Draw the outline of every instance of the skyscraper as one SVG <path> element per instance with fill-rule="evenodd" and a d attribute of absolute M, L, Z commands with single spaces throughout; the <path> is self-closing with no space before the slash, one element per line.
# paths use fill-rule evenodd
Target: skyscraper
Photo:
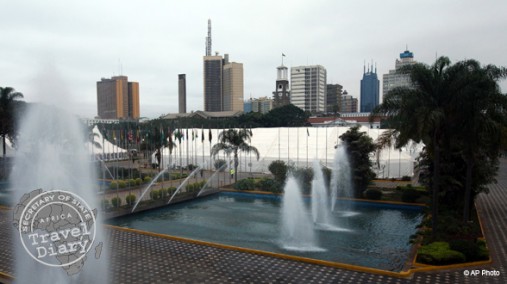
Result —
<path fill-rule="evenodd" d="M 110 79 L 103 78 L 97 82 L 97 102 L 98 116 L 103 119 L 115 119 L 120 118 L 124 119 L 128 118 L 135 119 L 140 117 L 139 94 L 139 82 L 128 82 L 128 76 L 115 76 Z"/>
<path fill-rule="evenodd" d="M 360 112 L 371 112 L 379 103 L 379 82 L 376 71 L 376 66 L 373 70 L 373 65 L 368 66 L 368 72 L 364 66 L 364 70 L 363 77 L 361 81 L 360 94 Z"/>
<path fill-rule="evenodd" d="M 395 70 L 389 70 L 389 73 L 383 75 L 383 96 L 385 97 L 390 90 L 397 87 L 408 87 L 412 86 L 409 74 L 400 73 L 399 70 L 403 66 L 415 64 L 414 57 L 413 53 L 407 50 L 400 54 L 400 60 L 396 59 L 395 64 Z"/>
<path fill-rule="evenodd" d="M 349 96 L 346 90 L 342 93 L 341 108 L 340 112 L 343 113 L 353 113 L 357 112 L 357 98 L 355 98 L 350 95 Z"/>
<path fill-rule="evenodd" d="M 208 35 L 206 38 L 206 54 L 203 58 L 204 103 L 204 110 L 212 112 L 229 111 L 243 111 L 244 90 L 243 75 L 243 63 L 229 62 L 229 55 L 225 54 L 223 59 L 216 51 L 215 56 L 211 56 L 211 21 L 208 19 Z"/>
<path fill-rule="evenodd" d="M 277 77 L 275 89 L 275 92 L 273 92 L 273 107 L 280 107 L 286 105 L 290 103 L 290 91 L 288 77 L 288 68 L 284 66 L 283 61 L 281 66 L 277 67 Z"/>
<path fill-rule="evenodd" d="M 326 105 L 326 112 L 331 113 L 336 111 L 337 112 L 341 112 L 342 90 L 342 86 L 338 84 L 327 84 Z"/>
<path fill-rule="evenodd" d="M 178 77 L 178 97 L 179 113 L 186 113 L 186 75 L 184 74 L 179 74 Z"/>
<path fill-rule="evenodd" d="M 290 102 L 304 110 L 314 113 L 319 112 L 326 112 L 326 69 L 320 65 L 313 65 L 311 66 L 299 66 L 291 68 L 291 91 Z"/>

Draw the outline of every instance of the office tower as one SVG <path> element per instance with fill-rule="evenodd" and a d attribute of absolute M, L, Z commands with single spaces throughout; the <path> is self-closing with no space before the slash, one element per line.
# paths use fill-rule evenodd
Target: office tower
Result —
<path fill-rule="evenodd" d="M 229 62 L 228 54 L 224 54 L 223 77 L 222 87 L 223 97 L 223 102 L 222 111 L 242 111 L 243 109 L 244 90 L 243 77 L 243 63 Z"/>
<path fill-rule="evenodd" d="M 326 69 L 320 65 L 315 65 L 311 66 L 299 66 L 291 68 L 291 89 L 290 102 L 304 110 L 314 113 L 326 111 Z"/>
<path fill-rule="evenodd" d="M 411 80 L 409 74 L 401 73 L 399 69 L 404 66 L 413 64 L 418 63 L 414 59 L 413 53 L 407 50 L 400 54 L 400 60 L 396 59 L 395 64 L 395 70 L 389 70 L 389 73 L 383 75 L 383 97 L 385 97 L 390 90 L 397 87 L 411 87 L 412 85 Z"/>
<path fill-rule="evenodd" d="M 280 107 L 286 105 L 290 103 L 290 94 L 288 76 L 288 68 L 283 65 L 277 67 L 277 79 L 276 81 L 275 92 L 273 92 L 273 107 Z"/>
<path fill-rule="evenodd" d="M 341 112 L 342 89 L 343 88 L 341 85 L 337 84 L 327 84 L 326 105 L 326 112 L 331 113 L 337 112 Z"/>
<path fill-rule="evenodd" d="M 364 67 L 363 76 L 360 87 L 360 112 L 371 112 L 379 103 L 379 82 L 376 71 L 376 67 L 374 68 L 372 64 L 371 66 L 368 66 L 368 70 L 366 72 L 366 67 Z"/>
<path fill-rule="evenodd" d="M 357 102 L 357 98 L 355 98 L 350 95 L 349 96 L 346 90 L 342 93 L 341 108 L 340 112 L 343 113 L 353 113 L 357 112 L 357 108 L 358 104 Z"/>
<path fill-rule="evenodd" d="M 128 76 L 115 76 L 110 79 L 103 78 L 97 82 L 97 102 L 98 116 L 103 119 L 120 119 L 118 118 L 126 119 L 128 118 L 135 119 L 140 117 L 139 94 L 139 82 L 128 82 Z"/>
<path fill-rule="evenodd" d="M 178 77 L 178 97 L 179 113 L 186 113 L 186 75 L 184 74 L 179 74 Z"/>
<path fill-rule="evenodd" d="M 204 111 L 210 111 L 215 112 L 222 111 L 222 72 L 223 60 L 222 56 L 218 55 L 214 56 L 204 56 Z"/>

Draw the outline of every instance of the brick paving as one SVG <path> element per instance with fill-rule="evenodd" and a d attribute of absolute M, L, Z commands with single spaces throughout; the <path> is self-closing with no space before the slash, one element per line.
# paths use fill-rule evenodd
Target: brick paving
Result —
<path fill-rule="evenodd" d="M 469 267 L 442 271 L 416 273 L 409 278 L 397 278 L 294 261 L 182 242 L 113 229 L 106 229 L 109 236 L 109 246 L 111 257 L 110 267 L 112 283 L 507 283 L 507 255 L 505 245 L 507 241 L 507 160 L 502 159 L 497 183 L 490 186 L 490 194 L 481 194 L 477 200 L 477 205 L 486 233 L 486 239 L 492 255 L 492 264 L 474 268 Z M 0 271 L 13 275 L 13 252 L 11 246 L 11 234 L 10 211 L 0 209 Z M 500 271 L 500 276 L 464 276 L 464 270 L 481 269 Z"/>

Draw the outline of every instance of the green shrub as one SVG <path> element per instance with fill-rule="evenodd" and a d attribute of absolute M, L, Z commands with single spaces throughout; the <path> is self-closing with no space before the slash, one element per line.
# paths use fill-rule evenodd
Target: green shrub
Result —
<path fill-rule="evenodd" d="M 276 193 L 281 193 L 282 191 L 282 183 L 275 181 L 277 180 L 267 178 L 263 178 L 257 182 L 257 187 L 264 191 L 266 191 Z"/>
<path fill-rule="evenodd" d="M 132 194 L 128 194 L 130 195 L 127 195 L 125 199 L 126 199 L 126 204 L 131 206 L 135 204 L 136 198 L 136 196 Z"/>
<path fill-rule="evenodd" d="M 139 186 L 140 185 L 144 182 L 143 181 L 141 178 L 136 178 L 135 181 L 135 185 Z"/>
<path fill-rule="evenodd" d="M 277 181 L 284 182 L 286 178 L 288 168 L 285 162 L 280 160 L 276 160 L 272 162 L 269 164 L 268 169 L 273 175 Z"/>
<path fill-rule="evenodd" d="M 167 197 L 168 195 L 168 190 L 167 188 L 163 188 L 159 190 L 160 194 L 162 199 Z"/>
<path fill-rule="evenodd" d="M 152 179 L 151 177 L 147 176 L 145 178 L 144 176 L 143 182 L 146 183 L 150 183 Z"/>
<path fill-rule="evenodd" d="M 411 181 L 411 177 L 409 176 L 402 176 L 401 180 L 404 181 Z"/>
<path fill-rule="evenodd" d="M 160 191 L 155 189 L 154 189 L 152 190 L 151 190 L 150 194 L 150 198 L 153 200 L 157 200 L 161 198 Z"/>
<path fill-rule="evenodd" d="M 472 240 L 453 240 L 449 242 L 450 249 L 463 253 L 466 257 L 466 261 L 470 262 L 475 261 L 481 260 L 485 260 L 489 258 L 487 249 L 484 242 L 482 240 L 481 242 Z"/>
<path fill-rule="evenodd" d="M 382 197 L 382 191 L 381 191 L 377 189 L 368 189 L 363 193 L 365 198 L 373 200 L 380 200 Z"/>
<path fill-rule="evenodd" d="M 225 171 L 224 170 L 224 168 L 222 168 L 226 163 L 226 161 L 222 159 L 219 159 L 214 162 L 215 171 L 216 170 L 220 169 L 221 172 Z"/>
<path fill-rule="evenodd" d="M 415 203 L 420 196 L 421 196 L 421 193 L 417 190 L 411 187 L 406 187 L 408 188 L 402 189 L 401 201 L 402 200 L 403 202 L 414 203 Z"/>
<path fill-rule="evenodd" d="M 166 190 L 168 190 L 168 195 L 171 196 L 173 195 L 177 188 L 175 187 L 170 187 Z"/>
<path fill-rule="evenodd" d="M 122 200 L 118 197 L 113 197 L 111 200 L 111 202 L 114 208 L 117 208 L 121 206 Z"/>
<path fill-rule="evenodd" d="M 255 180 L 252 178 L 248 178 L 240 180 L 238 182 L 234 184 L 234 188 L 238 190 L 251 190 L 255 189 Z"/>
<path fill-rule="evenodd" d="M 436 265 L 444 265 L 465 262 L 466 258 L 464 254 L 460 252 L 451 249 L 449 243 L 445 242 L 433 242 L 433 243 L 423 246 L 419 248 L 417 257 L 417 261 L 421 263 Z"/>
<path fill-rule="evenodd" d="M 118 185 L 118 182 L 117 181 L 113 181 L 109 184 L 109 188 L 112 189 L 117 189 Z"/>
<path fill-rule="evenodd" d="M 110 201 L 108 199 L 105 199 L 101 200 L 101 205 L 103 209 L 104 210 L 108 210 L 111 205 L 110 206 Z"/>
<path fill-rule="evenodd" d="M 125 188 L 126 186 L 126 182 L 123 180 L 119 180 L 118 182 L 119 188 Z"/>

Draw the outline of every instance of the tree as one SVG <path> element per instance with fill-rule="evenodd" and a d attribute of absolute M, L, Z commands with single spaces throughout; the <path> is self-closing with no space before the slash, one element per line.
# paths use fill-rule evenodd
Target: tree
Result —
<path fill-rule="evenodd" d="M 234 154 L 235 180 L 237 183 L 237 170 L 239 162 L 238 161 L 238 151 L 241 151 L 247 153 L 253 152 L 256 156 L 257 160 L 259 160 L 259 153 L 256 147 L 249 145 L 251 141 L 252 134 L 251 130 L 245 129 L 236 130 L 234 129 L 228 129 L 230 130 L 225 130 L 219 134 L 218 138 L 219 142 L 213 146 L 211 150 L 211 154 L 215 157 L 221 150 L 227 153 L 227 154 L 232 153 Z"/>
<path fill-rule="evenodd" d="M 16 92 L 14 88 L 10 87 L 0 87 L 0 136 L 2 137 L 3 147 L 3 156 L 5 159 L 6 153 L 6 139 L 8 138 L 12 139 L 15 135 L 15 115 L 13 110 L 14 108 L 14 101 L 18 99 L 23 98 L 23 94 L 19 92 Z"/>
<path fill-rule="evenodd" d="M 292 104 L 289 104 L 284 106 L 273 109 L 263 116 L 263 126 L 268 127 L 298 126 L 305 126 L 307 122 L 309 115 L 300 108 Z"/>
<path fill-rule="evenodd" d="M 371 170 L 372 164 L 369 156 L 376 149 L 372 139 L 364 132 L 359 132 L 359 126 L 352 127 L 346 132 L 339 137 L 346 145 L 352 172 L 352 178 L 354 191 L 354 197 L 361 197 L 371 180 L 375 177 L 375 173 Z"/>

